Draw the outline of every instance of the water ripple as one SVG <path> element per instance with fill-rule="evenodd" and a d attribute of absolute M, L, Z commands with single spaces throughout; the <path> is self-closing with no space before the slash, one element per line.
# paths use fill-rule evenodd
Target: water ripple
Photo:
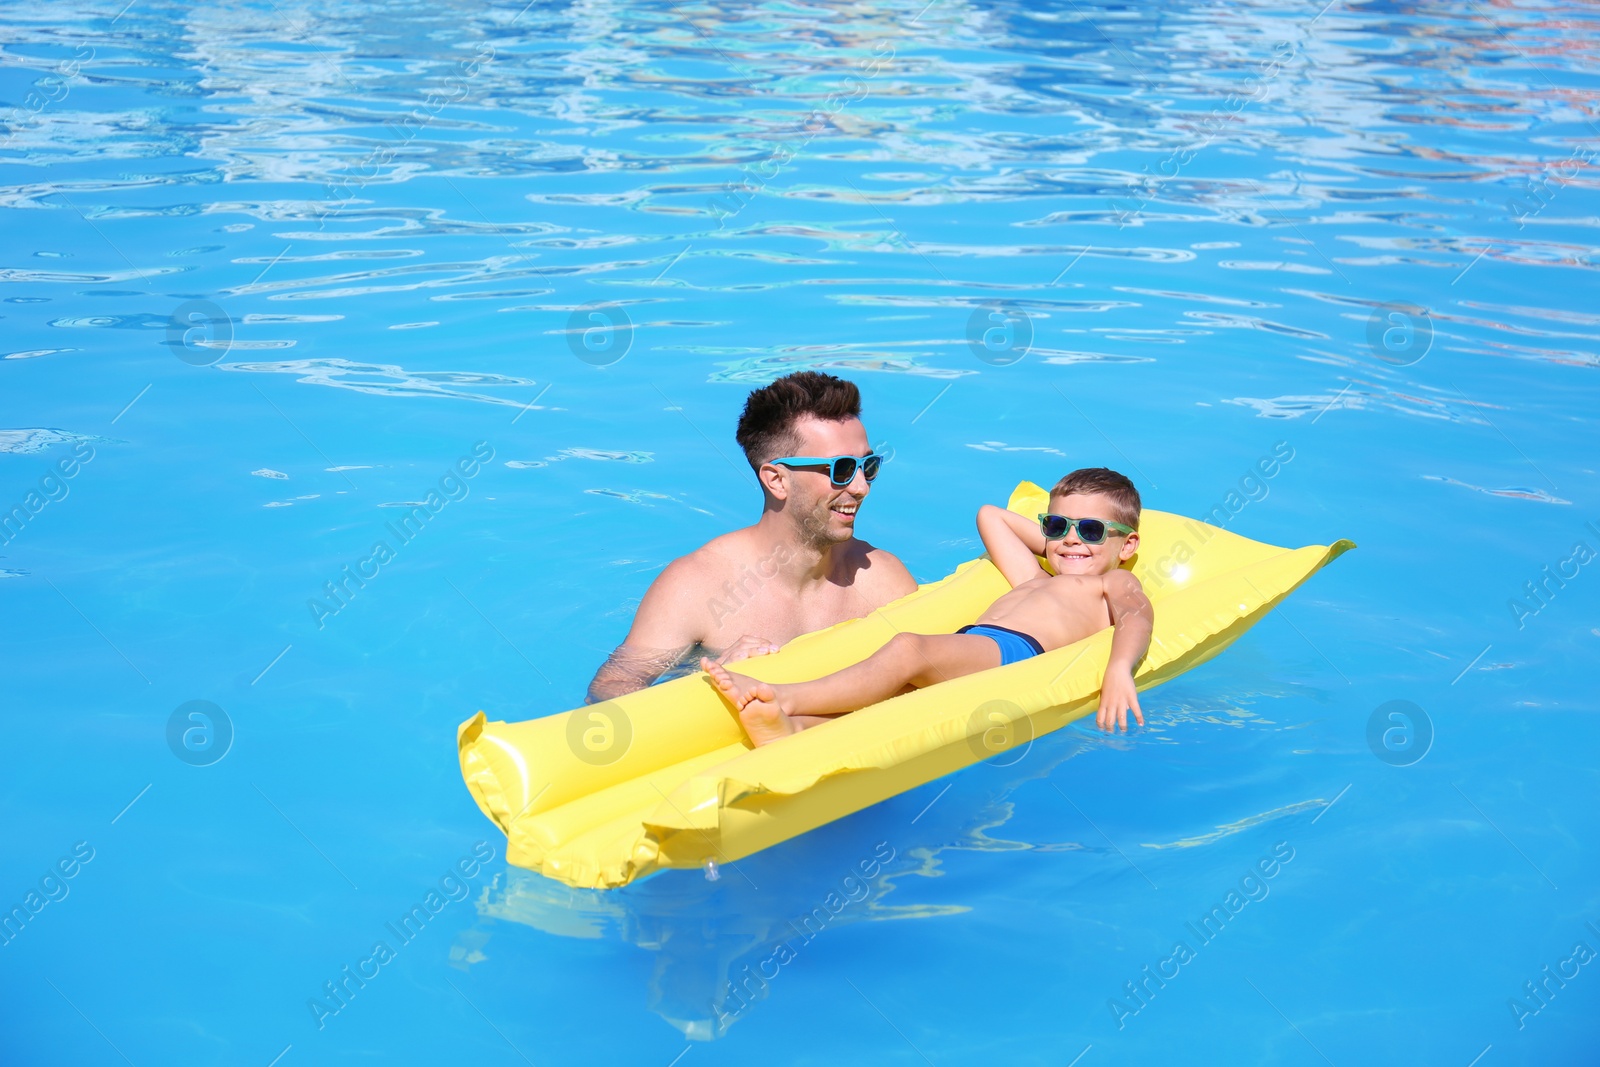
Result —
<path fill-rule="evenodd" d="M 500 405 L 523 407 L 524 403 L 507 398 L 449 388 L 456 385 L 500 387 L 537 385 L 533 379 L 495 374 L 457 371 L 409 371 L 397 365 L 365 363 L 338 358 L 321 358 L 290 361 L 218 363 L 216 369 L 228 372 L 294 374 L 298 382 L 384 396 L 429 397 L 456 399 Z M 543 410 L 536 405 L 529 410 Z"/>
<path fill-rule="evenodd" d="M 103 438 L 50 428 L 30 429 L 0 429 L 0 453 L 21 454 L 41 453 L 58 444 L 69 444 L 81 441 L 99 441 Z"/>
<path fill-rule="evenodd" d="M 1425 480 L 1436 481 L 1492 496 L 1541 502 L 1569 506 L 1572 502 L 1552 495 L 1542 489 L 1523 487 L 1488 488 L 1457 480 L 1446 476 L 1430 475 L 1422 475 Z"/>

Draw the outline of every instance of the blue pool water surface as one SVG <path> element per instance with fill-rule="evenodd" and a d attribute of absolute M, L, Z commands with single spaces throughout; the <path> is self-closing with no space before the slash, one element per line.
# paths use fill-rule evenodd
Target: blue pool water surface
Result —
<path fill-rule="evenodd" d="M 162 0 L 46 0 L 0 16 L 0 483 L 4 717 L 0 1063 L 21 1065 L 600 1064 L 1574 1064 L 1593 1062 L 1600 1025 L 1596 666 L 1600 652 L 1600 496 L 1596 13 L 1592 4 L 1254 2 L 1250 4 L 545 2 L 176 4 Z M 512 721 L 572 708 L 664 563 L 758 513 L 731 431 L 748 389 L 804 367 L 858 381 L 870 435 L 894 448 L 859 526 L 928 582 L 977 554 L 976 507 L 1080 465 L 1125 469 L 1153 508 L 1202 516 L 1274 545 L 1359 542 L 1220 657 L 1146 696 L 1147 728 L 1112 738 L 1080 723 L 721 870 L 669 872 L 611 893 L 574 891 L 505 864 L 503 838 L 470 801 L 455 763 L 455 725 L 478 710 Z M 323 591 L 432 490 L 438 514 L 333 611 Z"/>

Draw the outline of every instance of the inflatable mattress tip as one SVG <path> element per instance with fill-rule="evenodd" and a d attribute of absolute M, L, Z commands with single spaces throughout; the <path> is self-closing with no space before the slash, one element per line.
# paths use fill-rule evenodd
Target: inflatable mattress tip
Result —
<path fill-rule="evenodd" d="M 480 709 L 473 717 L 458 726 L 458 747 L 470 744 L 476 741 L 481 734 L 486 724 L 486 714 Z"/>

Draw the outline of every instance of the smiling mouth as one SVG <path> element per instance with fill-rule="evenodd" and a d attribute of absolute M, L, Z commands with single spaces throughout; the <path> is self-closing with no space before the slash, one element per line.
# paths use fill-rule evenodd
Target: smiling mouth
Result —
<path fill-rule="evenodd" d="M 849 518 L 854 518 L 859 508 L 859 503 L 838 503 L 831 506 L 830 509 L 834 514 Z"/>

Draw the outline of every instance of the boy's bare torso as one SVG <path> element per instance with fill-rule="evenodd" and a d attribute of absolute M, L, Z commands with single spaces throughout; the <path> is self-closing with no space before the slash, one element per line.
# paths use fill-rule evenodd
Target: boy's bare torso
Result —
<path fill-rule="evenodd" d="M 1108 603 L 1105 575 L 1041 575 L 1014 588 L 996 600 L 979 618 L 979 624 L 992 624 L 1032 635 L 1047 652 L 1076 642 L 1114 624 Z"/>

